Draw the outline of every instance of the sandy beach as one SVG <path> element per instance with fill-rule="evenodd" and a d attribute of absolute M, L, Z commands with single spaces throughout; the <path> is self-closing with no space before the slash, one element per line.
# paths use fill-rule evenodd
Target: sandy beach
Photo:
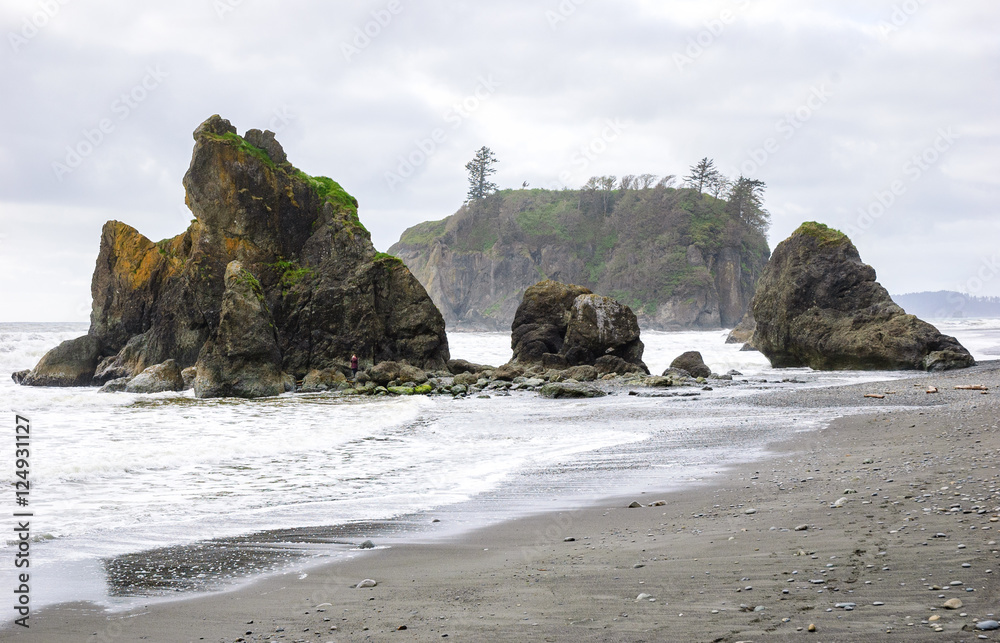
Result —
<path fill-rule="evenodd" d="M 754 397 L 757 406 L 860 407 L 869 412 L 837 419 L 828 426 L 773 446 L 769 458 L 735 468 L 678 492 L 617 498 L 613 489 L 587 509 L 518 519 L 443 542 L 404 545 L 364 552 L 347 561 L 299 573 L 271 577 L 238 590 L 112 613 L 88 604 L 61 605 L 32 613 L 29 631 L 12 625 L 0 632 L 2 641 L 195 641 L 230 642 L 491 640 L 496 641 L 949 641 L 1000 640 L 998 631 L 976 631 L 975 623 L 1000 616 L 997 580 L 1000 576 L 1000 485 L 997 395 L 1000 365 L 995 362 L 965 370 L 880 383 L 775 393 Z M 990 391 L 956 390 L 959 385 L 985 385 Z M 352 587 L 366 578 L 377 581 L 375 588 Z"/>

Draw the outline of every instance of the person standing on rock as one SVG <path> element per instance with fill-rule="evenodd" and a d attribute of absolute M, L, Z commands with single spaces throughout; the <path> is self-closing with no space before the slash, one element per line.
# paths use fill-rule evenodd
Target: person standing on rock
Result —
<path fill-rule="evenodd" d="M 358 368 L 358 358 L 356 354 L 352 354 L 350 361 L 350 367 L 352 371 L 352 379 L 356 379 Z"/>

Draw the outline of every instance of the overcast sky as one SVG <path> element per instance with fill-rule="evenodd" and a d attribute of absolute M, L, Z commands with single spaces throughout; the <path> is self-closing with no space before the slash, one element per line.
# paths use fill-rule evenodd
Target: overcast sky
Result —
<path fill-rule="evenodd" d="M 772 248 L 804 220 L 816 220 L 847 231 L 890 293 L 945 289 L 1000 296 L 1000 4 L 994 0 L 678 1 L 516 0 L 503 3 L 399 0 L 345 3 L 247 0 L 180 0 L 159 4 L 104 0 L 0 0 L 0 85 L 3 89 L 0 156 L 0 321 L 86 321 L 90 310 L 90 283 L 103 222 L 122 220 L 155 241 L 181 233 L 191 219 L 181 185 L 198 123 L 218 112 L 244 133 L 249 128 L 273 129 L 297 168 L 334 178 L 359 199 L 361 219 L 383 251 L 411 224 L 445 217 L 461 206 L 467 187 L 464 165 L 482 144 L 496 151 L 500 187 L 580 187 L 592 174 L 679 174 L 706 155 L 729 175 L 746 174 L 766 181 Z"/>

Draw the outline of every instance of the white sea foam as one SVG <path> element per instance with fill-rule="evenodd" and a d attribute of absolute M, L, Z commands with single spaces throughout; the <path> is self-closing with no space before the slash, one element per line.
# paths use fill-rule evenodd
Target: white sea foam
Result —
<path fill-rule="evenodd" d="M 100 394 L 94 388 L 56 389 L 15 386 L 9 372 L 32 366 L 48 348 L 85 332 L 87 326 L 0 324 L 0 394 L 5 408 L 31 417 L 31 504 L 34 534 L 55 537 L 33 545 L 31 565 L 50 569 L 143 550 L 265 530 L 383 519 L 452 505 L 486 494 L 505 498 L 493 511 L 501 517 L 523 498 L 599 495 L 613 478 L 619 491 L 633 485 L 684 479 L 753 453 L 765 435 L 735 408 L 712 408 L 712 397 L 733 395 L 750 387 L 705 392 L 697 406 L 686 401 L 617 396 L 585 401 L 539 401 L 534 395 L 456 400 L 446 397 L 338 399 L 324 394 L 294 395 L 251 401 L 193 399 L 191 393 L 154 395 Z M 724 344 L 725 332 L 643 333 L 646 363 L 657 373 L 684 350 L 700 350 L 713 371 L 737 370 L 758 380 L 801 376 L 813 385 L 889 377 L 894 374 L 815 373 L 805 369 L 774 371 L 762 355 Z M 495 366 L 510 360 L 509 336 L 496 333 L 452 333 L 449 337 L 452 356 Z M 973 353 L 1000 344 L 1000 326 L 965 321 L 942 329 L 970 342 Z M 799 430 L 817 420 L 799 412 L 795 419 L 763 418 L 779 431 Z M 12 449 L 0 454 L 0 481 L 14 482 Z M 68 596 L 38 591 L 36 605 Z M 8 586 L 10 568 L 0 568 L 0 585 Z"/>

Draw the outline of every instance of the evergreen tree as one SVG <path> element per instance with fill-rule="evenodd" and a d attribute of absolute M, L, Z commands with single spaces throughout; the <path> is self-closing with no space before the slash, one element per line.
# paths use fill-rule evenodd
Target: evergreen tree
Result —
<path fill-rule="evenodd" d="M 762 180 L 748 178 L 741 175 L 731 184 L 727 197 L 729 211 L 741 221 L 765 235 L 770 225 L 770 214 L 763 206 L 763 196 L 766 185 Z"/>
<path fill-rule="evenodd" d="M 497 188 L 496 184 L 487 179 L 497 171 L 492 165 L 498 162 L 490 148 L 484 146 L 476 152 L 474 158 L 464 167 L 469 173 L 468 179 L 470 186 L 467 198 L 470 202 L 478 201 L 496 192 Z"/>
<path fill-rule="evenodd" d="M 714 161 L 706 157 L 690 168 L 691 174 L 683 178 L 688 184 L 697 189 L 701 194 L 705 188 L 710 186 L 720 177 L 720 173 L 714 166 Z"/>
<path fill-rule="evenodd" d="M 732 184 L 730 180 L 719 172 L 716 177 L 713 178 L 710 184 L 706 186 L 714 198 L 719 199 L 721 195 L 723 195 L 727 193 Z"/>

